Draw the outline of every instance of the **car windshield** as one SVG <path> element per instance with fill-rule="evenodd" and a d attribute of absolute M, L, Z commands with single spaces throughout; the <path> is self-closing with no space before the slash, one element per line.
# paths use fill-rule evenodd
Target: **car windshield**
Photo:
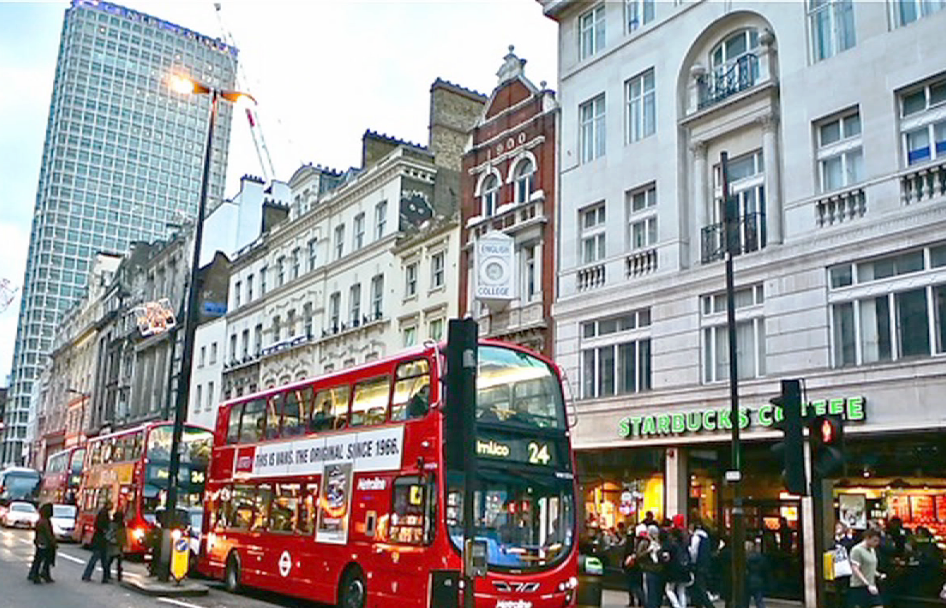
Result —
<path fill-rule="evenodd" d="M 10 508 L 12 511 L 30 513 L 34 513 L 37 511 L 33 505 L 26 503 L 13 503 Z"/>
<path fill-rule="evenodd" d="M 480 466 L 474 499 L 476 538 L 486 540 L 489 567 L 501 570 L 535 570 L 549 568 L 560 562 L 569 554 L 574 542 L 575 514 L 573 481 L 546 474 L 525 473 L 512 468 L 500 469 Z M 452 541 L 459 548 L 463 533 L 461 476 L 450 473 L 448 482 L 447 519 Z"/>
<path fill-rule="evenodd" d="M 76 507 L 68 505 L 53 505 L 53 517 L 59 518 L 63 518 L 74 519 L 76 514 Z"/>
<path fill-rule="evenodd" d="M 517 350 L 491 345 L 480 345 L 478 353 L 477 389 L 477 422 L 555 429 L 564 429 L 566 425 L 561 388 L 558 376 L 551 366 L 535 356 Z"/>

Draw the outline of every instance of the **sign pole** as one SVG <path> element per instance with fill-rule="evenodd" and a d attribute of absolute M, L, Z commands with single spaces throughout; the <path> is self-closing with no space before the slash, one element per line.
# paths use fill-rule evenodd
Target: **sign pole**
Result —
<path fill-rule="evenodd" d="M 737 608 L 743 605 L 745 566 L 745 541 L 744 512 L 741 487 L 741 476 L 740 413 L 739 407 L 734 277 L 733 256 L 741 250 L 741 243 L 738 237 L 739 223 L 737 202 L 730 199 L 728 168 L 728 153 L 723 151 L 720 156 L 724 213 L 725 277 L 726 284 L 729 369 L 730 400 L 732 428 L 731 447 L 731 465 L 726 477 L 733 490 L 733 500 L 731 530 L 731 546 L 732 586 L 729 605 Z"/>

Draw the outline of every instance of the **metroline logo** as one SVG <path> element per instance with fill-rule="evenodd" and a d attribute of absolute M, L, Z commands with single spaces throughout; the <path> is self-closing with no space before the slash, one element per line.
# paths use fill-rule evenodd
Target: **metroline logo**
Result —
<path fill-rule="evenodd" d="M 499 600 L 496 605 L 496 608 L 532 608 L 533 605 L 532 602 L 523 600 Z"/>

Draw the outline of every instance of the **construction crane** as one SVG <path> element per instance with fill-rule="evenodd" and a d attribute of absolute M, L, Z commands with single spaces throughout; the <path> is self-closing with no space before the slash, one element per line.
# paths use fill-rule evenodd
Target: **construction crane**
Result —
<path fill-rule="evenodd" d="M 245 111 L 256 151 L 261 167 L 264 179 L 268 182 L 275 176 L 275 171 L 259 120 L 259 114 L 253 112 L 253 108 L 247 107 Z M 249 86 L 249 80 L 246 75 L 242 62 L 237 62 L 233 55 L 227 54 L 231 62 L 231 67 L 236 73 L 237 88 L 247 93 L 252 93 Z M 215 1 L 214 6 L 219 26 L 226 44 L 239 49 L 232 34 L 225 24 L 223 19 L 221 3 Z"/>

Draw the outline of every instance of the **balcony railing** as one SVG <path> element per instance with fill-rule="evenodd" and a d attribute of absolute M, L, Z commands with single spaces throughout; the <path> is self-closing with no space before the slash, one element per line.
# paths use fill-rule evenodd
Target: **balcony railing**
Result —
<path fill-rule="evenodd" d="M 764 212 L 755 212 L 739 216 L 732 226 L 733 236 L 737 241 L 737 245 L 734 249 L 734 254 L 749 253 L 763 249 L 766 243 L 765 216 Z M 702 262 L 707 263 L 724 259 L 726 250 L 725 223 L 721 222 L 703 227 L 701 232 Z"/>
<path fill-rule="evenodd" d="M 904 206 L 946 196 L 946 161 L 935 164 L 923 166 L 901 176 L 901 195 Z"/>
<path fill-rule="evenodd" d="M 852 221 L 857 218 L 863 217 L 866 212 L 866 195 L 863 188 L 859 187 L 828 195 L 816 201 L 816 219 L 818 227 L 823 227 Z"/>
<path fill-rule="evenodd" d="M 604 285 L 606 278 L 605 266 L 603 263 L 593 266 L 580 269 L 577 274 L 577 291 L 583 291 L 598 288 Z"/>
<path fill-rule="evenodd" d="M 699 94 L 699 109 L 703 109 L 720 102 L 733 95 L 754 86 L 759 79 L 759 58 L 754 54 L 748 54 L 738 58 L 725 72 L 719 72 L 702 75 L 698 80 Z"/>
<path fill-rule="evenodd" d="M 638 251 L 627 255 L 625 259 L 625 269 L 627 278 L 631 278 L 640 276 L 657 271 L 658 260 L 657 249 L 650 249 L 645 251 Z"/>

